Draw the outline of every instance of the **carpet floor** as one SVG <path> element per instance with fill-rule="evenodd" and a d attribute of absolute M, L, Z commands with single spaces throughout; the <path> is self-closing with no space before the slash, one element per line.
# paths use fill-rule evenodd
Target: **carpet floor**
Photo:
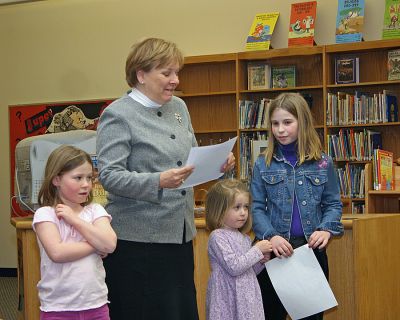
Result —
<path fill-rule="evenodd" d="M 18 281 L 16 277 L 0 277 L 0 320 L 16 320 L 17 318 L 18 295 L 18 291 L 17 287 L 18 285 Z"/>

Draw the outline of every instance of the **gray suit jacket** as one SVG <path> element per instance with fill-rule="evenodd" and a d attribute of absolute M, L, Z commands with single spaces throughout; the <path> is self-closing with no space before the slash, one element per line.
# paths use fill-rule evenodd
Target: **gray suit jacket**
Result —
<path fill-rule="evenodd" d="M 99 179 L 103 186 L 108 192 L 108 203 L 105 209 L 113 216 L 112 225 L 117 234 L 119 239 L 141 242 L 166 243 L 181 243 L 183 238 L 184 223 L 186 232 L 185 238 L 187 242 L 193 238 L 196 232 L 193 213 L 194 202 L 192 188 L 179 190 L 173 189 L 159 189 L 159 183 L 160 173 L 166 170 L 183 166 L 186 162 L 191 147 L 197 145 L 188 111 L 184 102 L 179 98 L 173 97 L 171 101 L 158 108 L 148 108 L 135 101 L 130 96 L 126 95 L 111 103 L 102 113 L 97 130 L 97 151 L 99 171 Z"/>

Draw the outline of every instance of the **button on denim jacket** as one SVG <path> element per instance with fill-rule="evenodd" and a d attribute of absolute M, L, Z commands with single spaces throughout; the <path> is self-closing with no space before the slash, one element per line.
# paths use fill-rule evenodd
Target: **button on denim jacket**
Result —
<path fill-rule="evenodd" d="M 315 230 L 321 230 L 328 231 L 335 236 L 343 234 L 343 226 L 340 221 L 342 213 L 342 207 L 338 182 L 332 159 L 323 153 L 321 160 L 306 161 L 294 167 L 283 157 L 281 151 L 277 150 L 269 167 L 266 166 L 265 159 L 261 154 L 256 161 L 251 184 L 253 229 L 258 239 L 269 239 L 275 235 L 279 235 L 289 240 L 294 196 L 296 194 L 303 229 L 307 240 Z"/>

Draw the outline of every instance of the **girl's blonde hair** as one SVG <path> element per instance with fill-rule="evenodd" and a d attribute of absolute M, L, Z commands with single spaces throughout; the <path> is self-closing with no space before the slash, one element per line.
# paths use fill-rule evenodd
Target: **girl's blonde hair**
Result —
<path fill-rule="evenodd" d="M 134 44 L 126 60 L 125 72 L 126 74 L 126 81 L 130 87 L 134 87 L 138 84 L 137 71 L 142 70 L 145 72 L 149 72 L 154 68 L 164 67 L 175 62 L 182 68 L 184 59 L 182 52 L 178 48 L 176 44 L 159 38 L 147 38 Z"/>
<path fill-rule="evenodd" d="M 57 187 L 53 183 L 53 179 L 58 176 L 60 176 L 82 165 L 87 162 L 91 165 L 93 171 L 93 164 L 90 155 L 81 149 L 68 145 L 62 145 L 54 150 L 49 157 L 46 164 L 43 183 L 38 194 L 38 202 L 40 206 L 51 206 L 53 207 L 62 202 L 62 201 L 58 193 Z M 81 204 L 84 206 L 92 202 L 93 198 L 93 194 L 91 190 L 85 203 Z"/>
<path fill-rule="evenodd" d="M 281 109 L 286 111 L 293 115 L 298 121 L 298 140 L 297 138 L 299 164 L 301 164 L 307 160 L 317 160 L 321 159 L 322 153 L 322 147 L 321 142 L 313 124 L 313 118 L 309 106 L 303 97 L 297 93 L 282 93 L 273 100 L 270 104 L 267 112 L 268 146 L 265 152 L 265 158 L 267 166 L 270 165 L 277 143 L 272 131 L 271 118 L 274 111 L 278 109 Z"/>
<path fill-rule="evenodd" d="M 250 203 L 250 194 L 246 185 L 238 180 L 234 179 L 223 179 L 225 180 L 220 180 L 210 188 L 207 194 L 205 204 L 205 216 L 207 228 L 211 231 L 223 227 L 223 221 L 227 211 L 235 204 L 235 197 L 239 194 L 248 194 Z M 238 230 L 243 233 L 246 233 L 250 231 L 252 226 L 252 219 L 249 211 L 247 222 Z"/>

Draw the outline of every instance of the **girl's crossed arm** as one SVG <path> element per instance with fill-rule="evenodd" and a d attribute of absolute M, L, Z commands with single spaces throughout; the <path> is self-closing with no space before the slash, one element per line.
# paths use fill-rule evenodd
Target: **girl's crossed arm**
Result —
<path fill-rule="evenodd" d="M 84 237 L 86 241 L 98 251 L 102 254 L 105 253 L 111 253 L 115 250 L 117 241 L 117 237 L 115 233 L 110 224 L 109 218 L 106 216 L 102 216 L 93 221 L 93 223 L 89 223 L 83 220 L 77 215 L 73 211 L 69 206 L 62 204 L 58 204 L 55 209 L 55 211 L 58 217 L 63 219 L 73 227 Z M 98 210 L 103 210 L 105 209 L 98 204 Z"/>
<path fill-rule="evenodd" d="M 36 224 L 35 229 L 38 237 L 44 249 L 51 260 L 57 263 L 61 263 L 72 262 L 80 259 L 96 251 L 97 250 L 86 241 L 76 242 L 62 242 L 61 236 L 57 227 L 53 222 L 44 221 Z"/>

